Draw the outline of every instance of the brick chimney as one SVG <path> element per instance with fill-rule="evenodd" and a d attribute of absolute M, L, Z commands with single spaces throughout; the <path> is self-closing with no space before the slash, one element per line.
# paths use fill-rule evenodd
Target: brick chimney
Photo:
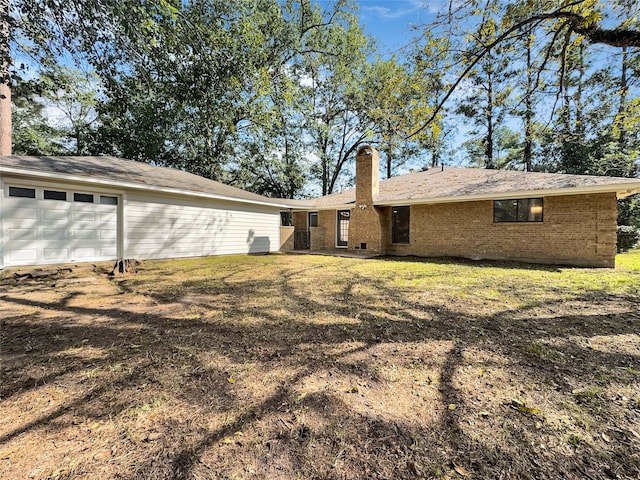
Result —
<path fill-rule="evenodd" d="M 356 155 L 356 202 L 350 218 L 348 250 L 361 253 L 385 254 L 385 249 L 383 239 L 383 229 L 384 219 L 380 212 L 372 203 L 379 192 L 379 154 L 375 149 L 369 146 L 361 146 Z"/>
<path fill-rule="evenodd" d="M 371 205 L 373 201 L 373 197 L 379 193 L 379 155 L 376 149 L 369 146 L 361 146 L 356 155 L 356 204 L 363 205 L 361 204 Z"/>

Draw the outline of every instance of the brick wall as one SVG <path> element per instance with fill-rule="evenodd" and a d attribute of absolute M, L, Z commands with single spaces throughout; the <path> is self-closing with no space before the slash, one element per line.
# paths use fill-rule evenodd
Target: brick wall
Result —
<path fill-rule="evenodd" d="M 387 242 L 387 251 L 391 254 L 406 254 L 428 256 L 456 256 L 473 258 L 504 259 L 589 266 L 613 267 L 615 260 L 617 201 L 614 193 L 606 194 L 544 197 L 544 221 L 527 223 L 493 223 L 493 201 L 484 201 L 412 206 L 410 214 L 410 247 L 391 245 Z"/>
<path fill-rule="evenodd" d="M 617 203 L 615 193 L 544 197 L 544 222 L 493 223 L 493 201 L 483 201 L 410 206 L 410 244 L 391 244 L 391 207 L 376 208 L 378 218 L 382 224 L 380 241 L 382 251 L 389 255 L 452 256 L 480 259 L 510 259 L 523 261 L 597 267 L 614 267 L 616 248 L 616 227 Z M 345 250 L 336 247 L 336 210 L 324 210 L 319 212 L 319 228 L 312 229 L 311 248 L 315 250 Z M 356 226 L 352 217 L 349 235 L 350 245 L 359 238 L 364 238 L 355 233 Z M 378 228 L 374 225 L 371 234 Z"/>
<path fill-rule="evenodd" d="M 310 251 L 321 251 L 326 249 L 325 242 L 325 238 L 326 232 L 325 228 L 320 226 L 316 227 L 309 227 L 310 235 Z"/>
<path fill-rule="evenodd" d="M 336 210 L 320 210 L 318 213 L 318 221 L 319 229 L 323 229 L 324 243 L 324 250 L 333 251 L 335 250 L 340 251 L 346 250 L 343 248 L 336 247 L 336 228 L 337 214 Z"/>
<path fill-rule="evenodd" d="M 382 241 L 383 237 L 382 233 L 386 228 L 385 217 L 380 215 L 379 209 L 370 204 L 366 209 L 362 209 L 357 206 L 352 211 L 349 228 L 349 232 L 348 251 L 355 252 L 382 254 L 386 253 L 385 246 Z"/>
<path fill-rule="evenodd" d="M 290 252 L 294 250 L 294 226 L 280 226 L 280 251 L 285 252 Z"/>
<path fill-rule="evenodd" d="M 304 211 L 297 211 L 292 213 L 292 224 L 295 228 L 296 231 L 300 230 L 307 231 L 307 220 L 308 212 Z"/>

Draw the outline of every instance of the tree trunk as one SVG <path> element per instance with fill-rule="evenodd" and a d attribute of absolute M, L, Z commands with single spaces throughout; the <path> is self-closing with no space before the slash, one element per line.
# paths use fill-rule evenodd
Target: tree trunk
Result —
<path fill-rule="evenodd" d="M 629 89 L 627 76 L 628 60 L 628 51 L 627 47 L 623 47 L 622 52 L 622 61 L 619 89 L 618 125 L 619 129 L 618 141 L 621 152 L 626 152 L 626 137 L 627 135 L 625 121 L 626 123 L 626 100 Z"/>
<path fill-rule="evenodd" d="M 12 151 L 12 130 L 11 107 L 10 68 L 10 35 L 9 24 L 10 0 L 0 0 L 0 13 L 1 17 L 0 26 L 0 52 L 2 64 L 0 72 L 0 155 L 11 155 Z"/>
<path fill-rule="evenodd" d="M 584 117 L 583 93 L 585 72 L 584 53 L 584 43 L 581 42 L 579 46 L 578 55 L 578 75 L 576 93 L 575 102 L 576 106 L 575 119 L 575 130 L 580 142 L 584 142 L 586 136 L 585 131 L 586 127 Z"/>
<path fill-rule="evenodd" d="M 523 156 L 525 171 L 531 171 L 533 163 L 532 157 L 533 147 L 533 93 L 535 89 L 535 76 L 532 63 L 532 39 L 533 33 L 530 28 L 527 35 L 526 50 L 526 80 L 527 82 L 526 89 L 524 121 L 524 141 Z"/>
<path fill-rule="evenodd" d="M 0 155 L 4 156 L 12 154 L 12 130 L 11 107 L 11 92 L 9 84 L 3 81 L 0 85 Z M 3 64 L 3 70 L 6 68 Z"/>
<path fill-rule="evenodd" d="M 485 113 L 487 125 L 487 131 L 485 141 L 485 168 L 490 169 L 495 168 L 494 162 L 493 141 L 494 128 L 493 111 L 494 105 L 492 80 L 490 76 L 488 80 L 487 103 L 487 108 Z"/>

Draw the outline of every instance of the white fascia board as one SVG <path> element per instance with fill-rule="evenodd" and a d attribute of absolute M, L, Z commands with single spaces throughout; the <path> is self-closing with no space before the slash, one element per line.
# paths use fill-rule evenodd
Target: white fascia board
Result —
<path fill-rule="evenodd" d="M 374 205 L 379 206 L 395 206 L 421 204 L 456 203 L 472 201 L 493 200 L 501 200 L 523 198 L 542 197 L 572 195 L 606 193 L 616 193 L 618 200 L 640 192 L 640 182 L 635 183 L 604 185 L 596 185 L 592 186 L 535 190 L 479 194 L 431 198 L 412 199 L 385 201 L 374 201 Z"/>
<path fill-rule="evenodd" d="M 307 206 L 303 206 L 299 205 L 295 206 L 289 205 L 285 205 L 286 209 L 291 211 L 294 212 L 313 211 L 317 210 L 317 208 L 311 205 Z"/>
<path fill-rule="evenodd" d="M 355 202 L 351 203 L 330 205 L 326 206 L 316 207 L 315 210 L 344 210 L 351 209 L 355 208 Z"/>
<path fill-rule="evenodd" d="M 324 210 L 335 210 L 339 209 L 341 210 L 354 208 L 355 202 L 351 203 L 344 204 L 324 205 L 320 206 L 314 205 L 309 205 L 303 206 L 299 205 L 293 206 L 289 205 L 288 208 L 294 212 L 312 212 Z"/>
<path fill-rule="evenodd" d="M 320 206 L 308 206 L 302 207 L 299 206 L 291 209 L 294 211 L 300 211 L 311 212 L 327 210 L 344 210 L 351 209 L 355 207 L 355 203 L 351 203 L 347 204 L 324 205 Z"/>
<path fill-rule="evenodd" d="M 40 172 L 0 166 L 0 172 L 14 175 L 35 177 L 39 178 L 85 184 L 113 187 L 120 189 L 129 189 L 196 197 L 257 205 L 267 206 L 277 208 L 288 208 L 286 204 L 264 202 L 220 195 L 178 189 L 174 188 L 123 182 L 115 183 L 107 180 L 89 177 L 47 172 Z"/>

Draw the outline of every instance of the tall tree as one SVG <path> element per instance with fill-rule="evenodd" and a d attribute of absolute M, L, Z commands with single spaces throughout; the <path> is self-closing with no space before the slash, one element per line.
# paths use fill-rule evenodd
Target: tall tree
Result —
<path fill-rule="evenodd" d="M 509 108 L 510 95 L 512 88 L 509 82 L 509 78 L 513 73 L 509 68 L 508 50 L 502 45 L 497 45 L 477 62 L 473 55 L 463 54 L 461 62 L 463 66 L 470 62 L 476 64 L 476 68 L 469 71 L 468 78 L 470 85 L 470 94 L 458 106 L 458 111 L 473 122 L 475 129 L 472 134 L 477 136 L 483 147 L 483 167 L 488 168 L 496 168 L 497 164 L 494 152 L 495 142 L 495 132 L 500 127 Z M 495 21 L 490 17 L 485 17 L 474 35 L 475 41 L 483 48 L 494 41 L 497 28 Z"/>
<path fill-rule="evenodd" d="M 300 78 L 290 71 L 273 90 L 269 96 L 270 107 L 260 121 L 254 120 L 243 133 L 235 153 L 239 161 L 238 167 L 232 167 L 228 180 L 235 185 L 260 194 L 281 198 L 295 198 L 300 196 L 305 183 L 305 172 L 309 165 L 305 157 L 304 112 L 299 108 L 300 96 Z"/>
<path fill-rule="evenodd" d="M 545 0 L 514 0 L 510 1 L 488 0 L 471 0 L 459 3 L 451 2 L 451 7 L 441 14 L 439 21 L 429 28 L 440 29 L 442 36 L 464 38 L 478 26 L 470 21 L 471 17 L 494 18 L 497 28 L 492 40 L 487 43 L 472 42 L 473 48 L 466 48 L 461 40 L 457 48 L 465 50 L 469 60 L 463 69 L 455 75 L 450 87 L 441 97 L 431 116 L 411 133 L 409 137 L 416 135 L 428 126 L 457 89 L 483 59 L 490 55 L 498 45 L 510 45 L 524 35 L 530 35 L 532 30 L 538 39 L 546 39 L 544 50 L 540 52 L 541 57 L 540 68 L 542 72 L 547 66 L 546 59 L 552 56 L 554 51 L 560 50 L 574 40 L 578 35 L 584 37 L 589 44 L 601 44 L 616 48 L 629 47 L 640 47 L 640 30 L 625 26 L 625 15 L 617 8 L 607 8 L 610 3 L 597 0 L 562 0 L 558 2 L 549 2 Z M 629 3 L 628 0 L 614 2 L 614 7 L 619 3 Z"/>
<path fill-rule="evenodd" d="M 310 151 L 318 160 L 311 170 L 312 175 L 320 181 L 322 195 L 331 194 L 344 178 L 344 167 L 354 158 L 358 145 L 366 139 L 368 123 L 364 113 L 367 107 L 367 100 L 362 87 L 366 75 L 367 57 L 371 52 L 372 44 L 370 39 L 365 36 L 358 24 L 357 18 L 352 10 L 342 10 L 332 15 L 333 26 L 329 29 L 317 29 L 309 34 L 299 66 L 306 76 L 304 80 L 304 89 L 308 114 L 305 129 L 310 138 Z M 321 9 L 316 5 L 309 13 L 308 21 L 312 24 L 322 24 L 327 22 Z"/>
<path fill-rule="evenodd" d="M 393 57 L 387 60 L 377 59 L 368 66 L 364 87 L 366 94 L 366 108 L 362 113 L 370 120 L 371 142 L 377 145 L 384 159 L 387 178 L 391 177 L 397 168 L 409 162 L 421 153 L 421 148 L 429 141 L 436 142 L 441 133 L 441 125 L 436 122 L 411 140 L 405 140 L 406 134 L 431 113 L 432 106 L 429 102 L 438 79 L 423 74 L 423 67 L 399 62 Z M 423 56 L 420 61 L 425 61 Z"/>

